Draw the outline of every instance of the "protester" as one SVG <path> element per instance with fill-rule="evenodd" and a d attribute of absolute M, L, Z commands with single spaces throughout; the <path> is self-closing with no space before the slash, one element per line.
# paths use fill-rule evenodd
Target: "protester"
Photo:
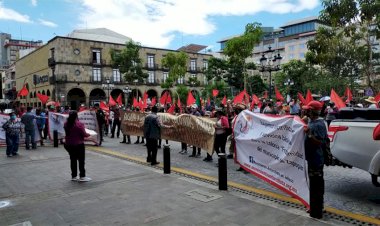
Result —
<path fill-rule="evenodd" d="M 320 112 L 322 108 L 322 104 L 317 101 L 312 101 L 303 107 L 307 112 L 307 116 L 309 117 L 307 127 L 304 132 L 307 134 L 305 141 L 305 149 L 306 159 L 308 163 L 309 186 L 310 188 L 310 208 L 309 212 L 311 217 L 321 219 L 323 215 L 324 184 L 323 172 L 324 160 L 324 155 L 323 148 L 328 138 L 326 125 L 323 119 L 319 118 Z"/>
<path fill-rule="evenodd" d="M 16 121 L 16 114 L 12 112 L 12 113 L 8 114 L 10 115 L 10 119 L 6 122 L 3 124 L 2 128 L 4 129 L 6 138 L 6 146 L 7 144 L 6 150 L 6 154 L 8 157 L 17 156 L 18 154 L 19 141 L 21 134 L 22 136 L 22 131 L 24 127 L 24 124 L 19 121 Z"/>
<path fill-rule="evenodd" d="M 27 107 L 27 112 L 21 116 L 21 122 L 24 124 L 25 128 L 25 144 L 26 150 L 29 150 L 30 148 L 30 142 L 32 146 L 32 149 L 36 149 L 37 148 L 35 138 L 35 128 L 34 119 L 37 117 L 30 111 L 32 111 L 32 107 L 30 106 Z"/>
<path fill-rule="evenodd" d="M 336 119 L 336 115 L 338 114 L 338 109 L 335 105 L 334 102 L 330 102 L 326 108 L 325 111 L 326 116 L 325 119 L 328 125 L 329 126 L 331 122 L 332 121 Z"/>
<path fill-rule="evenodd" d="M 232 127 L 234 124 L 237 117 L 242 111 L 246 109 L 246 106 L 242 104 L 239 104 L 235 106 L 234 111 L 234 116 L 231 122 L 230 126 Z M 228 139 L 231 141 L 229 149 L 229 155 L 227 155 L 227 158 L 232 159 L 234 154 L 235 144 L 235 140 L 234 135 L 232 132 Z"/>
<path fill-rule="evenodd" d="M 114 114 L 113 115 L 113 121 L 111 133 L 111 138 L 114 138 L 116 128 L 117 126 L 117 129 L 116 134 L 118 139 L 120 135 L 120 131 L 121 119 L 120 110 L 118 105 L 117 105 L 115 106 L 114 106 L 113 110 L 112 110 Z"/>
<path fill-rule="evenodd" d="M 77 111 L 70 111 L 67 121 L 64 125 L 64 129 L 66 134 L 65 139 L 66 142 L 64 146 L 68 152 L 70 156 L 70 163 L 71 169 L 72 181 L 76 181 L 85 182 L 91 181 L 92 178 L 86 177 L 85 166 L 85 148 L 84 141 L 85 137 L 89 137 L 91 134 L 86 133 L 85 129 L 84 124 L 79 121 Z M 79 163 L 79 167 L 80 177 L 78 181 L 77 174 L 77 163 Z"/>
<path fill-rule="evenodd" d="M 105 115 L 104 111 L 101 109 L 98 103 L 95 104 L 96 112 L 96 117 L 98 125 L 98 129 L 100 137 L 100 140 L 99 145 L 101 145 L 103 141 L 103 136 L 105 121 L 106 123 Z"/>
<path fill-rule="evenodd" d="M 221 153 L 225 153 L 225 148 L 227 140 L 227 135 L 225 130 L 229 128 L 229 124 L 228 119 L 220 109 L 216 113 L 217 122 L 215 124 L 215 133 L 214 150 L 217 154 Z M 203 160 L 207 162 L 212 161 L 212 157 L 211 155 L 207 153 L 207 157 Z"/>
<path fill-rule="evenodd" d="M 292 100 L 289 104 L 290 106 L 290 115 L 299 115 L 300 113 L 300 106 L 297 100 L 293 99 Z"/>
<path fill-rule="evenodd" d="M 263 110 L 263 114 L 273 114 L 273 115 L 277 114 L 277 112 L 274 107 L 272 102 L 268 102 L 267 105 Z"/>
<path fill-rule="evenodd" d="M 36 122 L 40 137 L 40 145 L 42 146 L 44 145 L 43 140 L 43 132 L 45 128 L 46 121 L 46 117 L 45 112 L 39 108 L 37 109 L 36 110 Z"/>
<path fill-rule="evenodd" d="M 377 103 L 374 97 L 369 97 L 366 99 L 364 100 L 369 103 L 367 107 L 371 109 L 376 109 L 378 108 Z"/>
<path fill-rule="evenodd" d="M 193 151 L 192 149 L 192 154 L 188 156 L 191 157 L 200 157 L 201 155 L 201 148 L 199 147 L 192 146 L 194 147 L 192 147 Z M 195 104 L 193 104 L 191 110 L 191 115 L 193 115 L 199 117 L 201 116 L 201 114 L 197 105 Z"/>
<path fill-rule="evenodd" d="M 152 166 L 155 165 L 159 164 L 159 163 L 156 158 L 157 156 L 158 145 L 158 141 L 161 137 L 161 127 L 167 128 L 171 128 L 168 126 L 166 126 L 162 124 L 158 116 L 157 115 L 158 110 L 156 106 L 153 106 L 152 109 L 151 113 L 147 116 L 146 117 L 144 121 L 144 137 L 146 138 L 147 142 L 147 162 L 150 162 Z"/>

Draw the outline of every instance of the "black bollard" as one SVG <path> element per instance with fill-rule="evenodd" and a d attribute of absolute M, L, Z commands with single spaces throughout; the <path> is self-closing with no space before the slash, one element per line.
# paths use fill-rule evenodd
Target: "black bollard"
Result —
<path fill-rule="evenodd" d="M 163 151 L 163 162 L 164 174 L 169 174 L 171 173 L 170 152 L 170 145 L 166 144 L 164 144 Z"/>
<path fill-rule="evenodd" d="M 219 153 L 218 156 L 219 157 L 218 162 L 218 172 L 219 186 L 219 190 L 227 190 L 227 163 L 226 154 L 224 153 Z"/>
<path fill-rule="evenodd" d="M 53 139 L 54 147 L 58 147 L 58 132 L 59 131 L 55 130 L 53 132 Z"/>

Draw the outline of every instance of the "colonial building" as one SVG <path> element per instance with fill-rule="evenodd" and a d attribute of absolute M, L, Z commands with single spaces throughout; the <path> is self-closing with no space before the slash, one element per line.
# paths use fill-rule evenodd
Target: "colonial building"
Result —
<path fill-rule="evenodd" d="M 127 103 L 132 104 L 132 97 L 141 97 L 147 91 L 149 98 L 160 97 L 164 91 L 159 85 L 168 77 L 168 71 L 161 64 L 161 59 L 169 52 L 173 50 L 146 47 L 142 47 L 140 51 L 140 57 L 143 61 L 144 68 L 149 76 L 143 83 L 135 82 L 127 84 L 118 69 L 112 66 L 110 53 L 111 49 L 118 50 L 125 48 L 125 43 L 131 39 L 109 30 L 101 28 L 97 29 L 76 30 L 66 37 L 56 36 L 45 45 L 17 61 L 16 68 L 17 90 L 20 90 L 25 83 L 29 90 L 29 95 L 21 99 L 20 103 L 36 106 L 42 106 L 36 95 L 38 93 L 50 96 L 52 100 L 56 100 L 75 109 L 82 104 L 90 106 L 101 101 L 108 101 L 110 95 L 115 99 L 122 93 L 124 104 L 128 94 L 124 95 L 123 90 L 131 90 Z M 205 77 L 202 72 L 207 65 L 207 61 L 212 55 L 191 52 L 187 52 L 189 57 L 187 74 L 176 82 L 180 84 L 191 85 L 187 81 L 190 76 L 196 77 L 202 87 L 205 82 Z M 195 91 L 201 87 L 192 87 Z"/>

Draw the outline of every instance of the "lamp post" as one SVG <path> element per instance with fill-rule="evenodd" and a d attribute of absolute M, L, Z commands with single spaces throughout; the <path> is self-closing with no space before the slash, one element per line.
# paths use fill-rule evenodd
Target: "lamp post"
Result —
<path fill-rule="evenodd" d="M 272 54 L 276 51 L 274 50 L 272 50 L 270 46 L 269 46 L 267 51 L 265 51 L 260 59 L 260 63 L 261 67 L 259 71 L 262 72 L 269 72 L 269 99 L 271 99 L 272 91 L 272 80 L 271 75 L 272 71 L 279 71 L 280 69 L 280 65 L 282 58 L 279 52 L 276 56 L 276 54 Z M 268 58 L 265 56 L 267 53 Z"/>
<path fill-rule="evenodd" d="M 290 100 L 290 98 L 290 86 L 294 85 L 293 79 L 292 81 L 289 77 L 284 83 L 285 86 L 288 87 L 288 94 Z M 288 99 L 287 97 L 287 102 L 291 101 L 289 100 Z"/>
<path fill-rule="evenodd" d="M 125 94 L 126 98 L 125 104 L 127 108 L 128 104 L 129 95 L 132 91 L 132 90 L 129 86 L 125 86 L 127 87 L 123 88 L 123 93 Z"/>
<path fill-rule="evenodd" d="M 103 89 L 108 91 L 108 102 L 109 104 L 110 90 L 112 90 L 114 88 L 114 84 L 111 84 L 110 78 L 107 77 L 105 80 L 106 83 L 103 83 L 102 86 Z"/>

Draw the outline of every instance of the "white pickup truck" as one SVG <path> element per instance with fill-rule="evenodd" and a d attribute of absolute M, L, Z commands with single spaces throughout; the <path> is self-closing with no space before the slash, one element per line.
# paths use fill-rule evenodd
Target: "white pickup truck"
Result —
<path fill-rule="evenodd" d="M 340 112 L 336 120 L 332 121 L 329 127 L 328 133 L 330 140 L 330 146 L 331 152 L 334 158 L 334 162 L 338 165 L 346 165 L 358 168 L 369 172 L 371 175 L 373 185 L 380 187 L 380 183 L 378 182 L 378 178 L 380 175 L 380 141 L 373 140 L 373 133 L 374 129 L 380 122 L 380 109 L 367 109 L 345 108 L 340 110 Z"/>

